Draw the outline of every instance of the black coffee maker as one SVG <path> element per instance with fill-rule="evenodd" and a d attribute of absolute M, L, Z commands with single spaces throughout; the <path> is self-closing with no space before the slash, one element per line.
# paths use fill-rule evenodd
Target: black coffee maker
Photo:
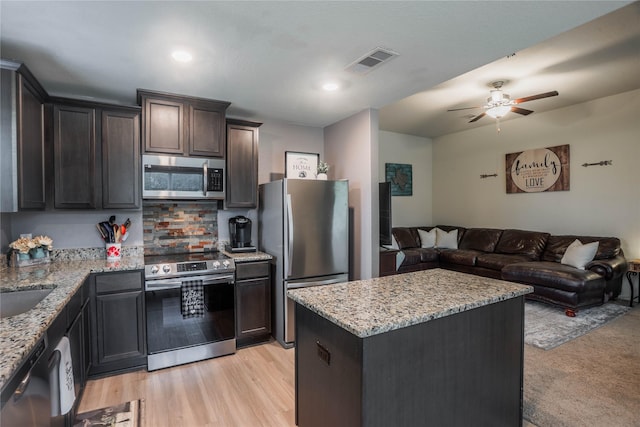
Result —
<path fill-rule="evenodd" d="M 236 252 L 251 252 L 257 249 L 251 245 L 251 227 L 252 223 L 249 218 L 242 216 L 237 216 L 229 219 L 229 232 L 231 244 L 226 246 L 227 251 Z"/>

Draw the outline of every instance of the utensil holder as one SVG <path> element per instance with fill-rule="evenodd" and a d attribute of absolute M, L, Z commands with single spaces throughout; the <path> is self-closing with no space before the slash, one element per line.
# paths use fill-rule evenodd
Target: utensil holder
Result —
<path fill-rule="evenodd" d="M 106 255 L 107 261 L 116 261 L 121 259 L 121 253 L 122 249 L 121 247 L 121 243 L 106 243 Z"/>

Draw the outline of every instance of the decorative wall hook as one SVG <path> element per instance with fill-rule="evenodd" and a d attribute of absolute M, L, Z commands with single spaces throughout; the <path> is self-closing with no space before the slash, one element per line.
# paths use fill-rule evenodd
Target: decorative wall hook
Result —
<path fill-rule="evenodd" d="M 481 174 L 480 177 L 482 179 L 490 177 L 496 177 L 499 175 L 496 173 L 492 174 Z"/>
<path fill-rule="evenodd" d="M 602 166 L 612 165 L 612 160 L 606 160 L 602 161 L 593 163 L 585 163 L 581 165 L 584 167 L 593 166 L 597 165 Z"/>

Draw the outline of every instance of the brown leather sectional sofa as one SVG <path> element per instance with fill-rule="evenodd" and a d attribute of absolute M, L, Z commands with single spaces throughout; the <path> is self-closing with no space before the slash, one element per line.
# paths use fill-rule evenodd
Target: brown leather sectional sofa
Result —
<path fill-rule="evenodd" d="M 398 273 L 428 269 L 437 267 L 530 285 L 534 287 L 534 292 L 526 297 L 563 307 L 567 315 L 573 316 L 578 309 L 601 304 L 618 296 L 621 292 L 622 280 L 627 264 L 618 238 L 564 235 L 556 236 L 543 232 L 510 229 L 470 228 L 440 225 L 436 227 L 444 231 L 458 230 L 458 249 L 422 248 L 418 228 L 430 232 L 434 227 L 393 227 L 393 235 L 404 258 L 397 269 Z M 598 249 L 594 259 L 582 270 L 560 262 L 568 246 L 577 239 L 584 245 L 598 240 Z"/>

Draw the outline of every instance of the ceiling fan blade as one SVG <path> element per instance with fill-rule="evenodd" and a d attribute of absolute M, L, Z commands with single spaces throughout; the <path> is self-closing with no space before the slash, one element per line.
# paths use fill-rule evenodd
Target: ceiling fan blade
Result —
<path fill-rule="evenodd" d="M 473 107 L 467 107 L 452 109 L 446 110 L 449 112 L 465 110 L 472 109 L 483 108 L 480 106 L 475 106 Z"/>
<path fill-rule="evenodd" d="M 533 113 L 533 111 L 531 110 L 521 108 L 513 106 L 512 105 L 511 110 L 512 112 L 517 113 L 523 115 L 527 115 Z"/>
<path fill-rule="evenodd" d="M 560 94 L 556 91 L 550 91 L 552 92 L 548 92 L 530 96 L 521 98 L 519 98 L 513 101 L 514 104 L 517 104 L 534 100 L 550 97 L 559 95 Z"/>
<path fill-rule="evenodd" d="M 484 112 L 475 117 L 467 123 L 472 123 L 477 121 L 486 115 L 486 112 Z"/>

